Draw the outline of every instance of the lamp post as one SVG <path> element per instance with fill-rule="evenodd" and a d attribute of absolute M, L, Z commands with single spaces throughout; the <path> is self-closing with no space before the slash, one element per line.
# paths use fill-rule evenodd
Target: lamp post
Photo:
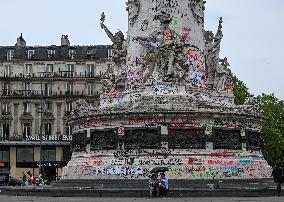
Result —
<path fill-rule="evenodd" d="M 40 152 L 39 167 L 39 174 L 43 173 L 42 172 L 42 142 L 43 136 L 42 131 L 43 133 L 43 127 L 42 114 L 44 113 L 43 104 L 43 79 L 47 73 L 51 73 L 49 72 L 38 72 L 40 75 L 40 112 L 39 110 L 40 116 L 40 135 L 39 133 L 40 139 L 40 149 L 39 154 Z M 42 76 L 43 73 L 43 78 Z"/>

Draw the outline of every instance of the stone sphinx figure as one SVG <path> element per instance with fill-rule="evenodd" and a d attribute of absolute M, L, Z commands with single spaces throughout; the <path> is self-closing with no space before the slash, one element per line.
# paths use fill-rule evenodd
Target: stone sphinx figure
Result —
<path fill-rule="evenodd" d="M 222 18 L 220 18 L 218 30 L 216 35 L 214 37 L 214 34 L 210 31 L 206 31 L 205 34 L 205 54 L 204 52 L 206 63 L 206 73 L 208 77 L 208 83 L 209 89 L 213 89 L 214 81 L 215 77 L 216 69 L 219 64 L 219 57 L 221 45 L 221 41 L 223 37 L 222 28 Z"/>
<path fill-rule="evenodd" d="M 220 92 L 232 92 L 233 90 L 233 77 L 230 69 L 228 68 L 230 65 L 226 57 L 223 59 L 218 60 L 220 61 L 220 62 L 216 69 L 215 76 L 214 85 L 214 89 L 215 89 Z"/>
<path fill-rule="evenodd" d="M 114 85 L 116 85 L 119 83 L 123 83 L 126 79 L 126 65 L 127 47 L 127 43 L 124 37 L 124 34 L 120 31 L 116 33 L 113 35 L 112 33 L 107 27 L 104 23 L 105 19 L 105 17 L 104 13 L 102 13 L 101 20 L 101 28 L 105 31 L 107 35 L 111 40 L 113 44 L 112 45 L 112 52 L 113 50 L 112 60 L 114 63 L 114 69 L 113 73 L 115 77 Z"/>

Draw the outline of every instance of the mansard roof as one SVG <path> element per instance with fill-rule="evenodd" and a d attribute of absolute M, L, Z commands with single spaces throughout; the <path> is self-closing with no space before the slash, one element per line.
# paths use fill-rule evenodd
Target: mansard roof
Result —
<path fill-rule="evenodd" d="M 108 51 L 112 47 L 109 45 L 83 46 L 57 46 L 51 45 L 53 46 L 28 46 L 24 47 L 14 46 L 0 46 L 0 62 L 4 62 L 7 61 L 7 54 L 10 50 L 14 50 L 13 59 L 14 60 L 23 60 L 46 61 L 50 60 L 50 61 L 81 60 L 107 59 L 108 57 Z M 35 51 L 33 57 L 30 59 L 28 59 L 28 50 L 33 50 Z M 55 50 L 55 55 L 53 56 L 48 55 L 48 50 Z M 74 56 L 72 60 L 69 55 L 69 50 L 74 50 Z"/>

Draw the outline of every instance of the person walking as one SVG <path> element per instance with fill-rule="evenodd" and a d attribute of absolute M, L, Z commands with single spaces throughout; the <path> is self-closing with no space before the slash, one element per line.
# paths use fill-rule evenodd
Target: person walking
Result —
<path fill-rule="evenodd" d="M 26 185 L 27 177 L 23 171 L 22 175 L 23 173 L 22 178 L 22 185 L 25 186 Z"/>
<path fill-rule="evenodd" d="M 152 174 L 150 179 L 149 181 L 150 197 L 155 197 L 159 196 L 159 182 L 158 177 L 156 173 Z"/>
<path fill-rule="evenodd" d="M 4 182 L 4 186 L 8 186 L 9 184 L 10 179 L 9 174 L 5 174 Z"/>
<path fill-rule="evenodd" d="M 30 171 L 28 171 L 27 174 L 27 182 L 26 180 L 27 184 L 26 182 L 27 186 L 33 185 L 32 184 L 32 175 Z"/>
<path fill-rule="evenodd" d="M 160 177 L 160 181 L 159 190 L 160 196 L 166 196 L 167 194 L 167 192 L 169 188 L 168 183 L 168 179 L 163 172 L 162 174 L 161 172 Z"/>
<path fill-rule="evenodd" d="M 274 168 L 272 173 L 274 180 L 277 184 L 277 188 L 278 196 L 282 195 L 281 194 L 282 184 L 284 181 L 284 172 L 281 168 L 277 167 L 275 168 Z"/>

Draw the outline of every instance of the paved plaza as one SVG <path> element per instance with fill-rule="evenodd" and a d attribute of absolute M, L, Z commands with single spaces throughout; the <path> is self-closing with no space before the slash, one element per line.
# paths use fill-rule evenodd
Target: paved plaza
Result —
<path fill-rule="evenodd" d="M 3 202 L 109 202 L 113 201 L 120 202 L 149 202 L 153 201 L 158 202 L 173 202 L 171 201 L 180 202 L 282 202 L 284 201 L 284 197 L 275 197 L 255 198 L 251 197 L 245 198 L 152 198 L 154 199 L 148 198 L 89 198 L 65 197 L 61 198 L 45 197 L 38 197 L 16 196 L 0 196 L 0 201 Z"/>

